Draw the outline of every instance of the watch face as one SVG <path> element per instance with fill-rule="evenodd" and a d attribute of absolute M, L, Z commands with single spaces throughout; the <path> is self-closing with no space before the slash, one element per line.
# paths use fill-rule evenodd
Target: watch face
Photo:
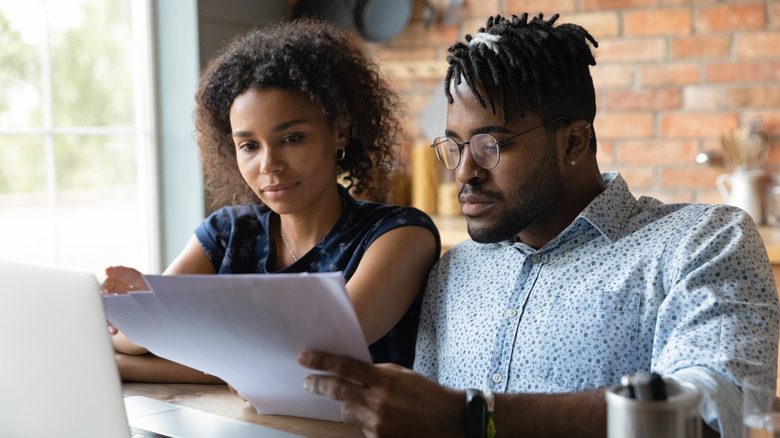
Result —
<path fill-rule="evenodd" d="M 355 7 L 355 25 L 358 31 L 363 38 L 369 41 L 376 42 L 380 42 L 388 40 L 400 33 L 406 26 L 410 19 L 413 5 L 411 0 L 357 0 Z"/>

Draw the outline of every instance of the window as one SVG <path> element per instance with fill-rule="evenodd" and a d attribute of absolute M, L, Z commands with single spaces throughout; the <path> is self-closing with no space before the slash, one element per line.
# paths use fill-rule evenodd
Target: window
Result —
<path fill-rule="evenodd" d="M 146 272 L 157 270 L 159 265 L 159 244 L 157 218 L 157 182 L 154 141 L 149 0 L 0 0 L 0 108 L 0 258 L 25 263 L 50 264 L 98 273 L 110 264 L 125 264 Z"/>

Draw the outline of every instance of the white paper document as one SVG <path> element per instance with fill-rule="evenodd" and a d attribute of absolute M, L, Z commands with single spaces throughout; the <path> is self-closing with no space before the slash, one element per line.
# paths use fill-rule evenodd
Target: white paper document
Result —
<path fill-rule="evenodd" d="M 152 290 L 130 292 L 125 295 L 103 295 L 108 320 L 133 342 L 146 348 L 155 355 L 189 366 L 220 378 L 235 388 L 259 413 L 289 415 L 340 421 L 340 403 L 324 396 L 312 394 L 303 389 L 304 377 L 314 372 L 297 364 L 298 354 L 309 349 L 345 355 L 367 362 L 372 360 L 340 273 L 316 273 L 312 274 L 264 274 L 143 276 Z"/>

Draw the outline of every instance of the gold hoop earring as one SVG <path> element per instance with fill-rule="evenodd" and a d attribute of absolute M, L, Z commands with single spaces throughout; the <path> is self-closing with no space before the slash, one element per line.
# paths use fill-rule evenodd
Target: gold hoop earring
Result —
<path fill-rule="evenodd" d="M 345 148 L 341 148 L 336 150 L 336 158 L 339 162 L 344 160 L 346 154 L 345 153 Z"/>

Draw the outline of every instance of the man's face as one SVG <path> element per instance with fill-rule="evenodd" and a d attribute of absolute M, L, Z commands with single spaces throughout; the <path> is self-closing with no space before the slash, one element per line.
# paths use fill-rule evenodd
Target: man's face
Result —
<path fill-rule="evenodd" d="M 551 213 L 563 190 L 559 157 L 553 137 L 548 141 L 544 128 L 540 127 L 512 140 L 504 141 L 513 135 L 540 125 L 547 121 L 527 112 L 522 119 L 511 110 L 507 125 L 503 123 L 502 108 L 498 104 L 494 115 L 489 108 L 481 108 L 464 80 L 458 85 L 453 85 L 454 103 L 448 106 L 446 135 L 460 142 L 468 142 L 474 134 L 485 133 L 493 135 L 499 142 L 500 159 L 496 167 L 486 170 L 475 163 L 467 144 L 462 153 L 460 164 L 455 170 L 461 208 L 468 221 L 468 232 L 473 240 L 484 243 L 497 242 L 515 237 L 522 231 L 533 232 L 534 228 L 544 228 Z"/>

